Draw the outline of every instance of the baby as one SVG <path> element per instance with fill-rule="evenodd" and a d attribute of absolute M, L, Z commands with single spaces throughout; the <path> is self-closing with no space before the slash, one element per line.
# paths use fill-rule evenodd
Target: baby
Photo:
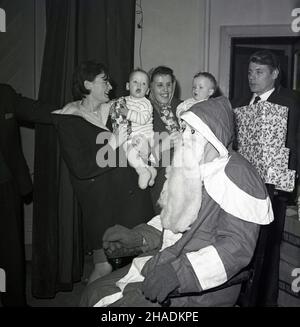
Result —
<path fill-rule="evenodd" d="M 180 117 L 183 113 L 189 109 L 195 104 L 202 101 L 209 99 L 210 97 L 214 95 L 217 89 L 217 83 L 215 77 L 211 74 L 207 72 L 198 72 L 193 78 L 192 97 L 184 101 L 177 107 L 176 112 L 181 128 L 183 128 L 183 123 Z"/>
<path fill-rule="evenodd" d="M 119 98 L 118 100 L 114 101 L 111 110 L 111 115 L 113 123 L 113 129 L 117 128 L 118 125 L 123 123 L 127 124 L 128 137 L 128 141 L 124 143 L 123 147 L 127 155 L 128 161 L 132 167 L 134 167 L 139 177 L 138 184 L 141 189 L 145 189 L 148 185 L 152 187 L 157 173 L 155 168 L 147 164 L 149 159 L 150 149 L 152 147 L 154 135 L 152 120 L 153 109 L 149 100 L 145 97 L 149 90 L 149 77 L 147 73 L 140 69 L 134 69 L 129 76 L 129 80 L 126 84 L 126 88 L 130 94 L 129 96 Z"/>

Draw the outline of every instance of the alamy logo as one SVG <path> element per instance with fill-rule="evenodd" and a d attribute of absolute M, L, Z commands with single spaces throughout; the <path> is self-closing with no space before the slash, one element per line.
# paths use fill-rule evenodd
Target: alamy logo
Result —
<path fill-rule="evenodd" d="M 6 14 L 4 9 L 0 8 L 0 32 L 6 32 Z"/>
<path fill-rule="evenodd" d="M 0 293 L 2 292 L 6 292 L 6 275 L 4 269 L 1 269 L 0 267 Z"/>
<path fill-rule="evenodd" d="M 300 8 L 294 8 L 292 11 L 291 16 L 293 17 L 297 17 L 294 19 L 293 20 L 291 24 L 291 28 L 294 33 L 296 33 L 300 32 Z"/>
<path fill-rule="evenodd" d="M 292 277 L 296 277 L 297 278 L 293 279 L 291 286 L 293 292 L 298 293 L 300 290 L 300 268 L 297 268 L 293 269 L 292 273 Z"/>

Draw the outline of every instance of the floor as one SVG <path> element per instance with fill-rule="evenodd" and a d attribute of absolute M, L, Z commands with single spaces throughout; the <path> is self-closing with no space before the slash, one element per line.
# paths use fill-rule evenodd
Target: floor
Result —
<path fill-rule="evenodd" d="M 34 307 L 77 307 L 80 300 L 81 295 L 86 285 L 86 280 L 90 273 L 92 269 L 92 259 L 90 256 L 86 256 L 85 262 L 84 271 L 81 282 L 74 283 L 72 292 L 58 292 L 55 297 L 56 298 L 50 299 L 38 299 L 32 296 L 31 291 L 31 266 L 30 262 L 27 262 L 27 301 L 29 306 Z"/>

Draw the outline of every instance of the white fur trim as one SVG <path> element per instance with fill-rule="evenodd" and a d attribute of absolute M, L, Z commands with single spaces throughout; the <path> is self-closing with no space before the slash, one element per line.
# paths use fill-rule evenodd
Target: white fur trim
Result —
<path fill-rule="evenodd" d="M 162 245 L 160 251 L 160 252 L 164 250 L 164 249 L 173 245 L 182 237 L 182 233 L 176 233 L 176 234 L 172 232 L 172 231 L 168 229 L 164 229 L 163 236 L 163 240 Z"/>
<path fill-rule="evenodd" d="M 224 145 L 215 135 L 211 130 L 197 115 L 190 111 L 186 111 L 188 112 L 183 113 L 181 117 L 186 122 L 200 133 L 214 146 L 219 153 L 221 157 L 226 156 L 228 156 L 228 151 Z"/>
<path fill-rule="evenodd" d="M 268 224 L 274 220 L 271 202 L 268 196 L 264 199 L 259 199 L 250 195 L 241 189 L 229 179 L 225 172 L 225 167 L 229 160 L 228 158 L 219 158 L 202 166 L 203 172 L 205 189 L 210 196 L 217 202 L 224 211 L 242 220 L 262 225 Z"/>
<path fill-rule="evenodd" d="M 163 229 L 162 226 L 160 215 L 156 215 L 158 216 L 153 217 L 147 224 L 153 227 L 162 232 Z"/>
<path fill-rule="evenodd" d="M 94 306 L 95 307 L 106 307 L 111 304 L 115 302 L 123 297 L 122 292 L 118 292 L 111 295 L 105 297 L 99 300 Z"/>
<path fill-rule="evenodd" d="M 163 231 L 163 240 L 162 245 L 160 251 L 161 251 L 168 247 L 173 245 L 174 244 L 182 237 L 182 233 L 174 233 L 170 230 L 166 229 L 163 230 L 160 217 L 160 215 L 157 215 L 148 222 L 147 224 L 157 229 L 162 232 Z"/>
<path fill-rule="evenodd" d="M 115 293 L 111 295 L 105 297 L 99 300 L 94 306 L 95 307 L 105 307 L 115 302 L 123 297 L 123 292 L 126 286 L 130 283 L 141 282 L 145 279 L 143 275 L 141 275 L 141 271 L 145 264 L 152 256 L 146 256 L 144 257 L 139 257 L 134 259 L 128 272 L 125 276 L 116 282 L 116 287 L 120 288 L 120 292 Z"/>
<path fill-rule="evenodd" d="M 227 281 L 227 276 L 225 268 L 221 259 L 219 256 L 217 251 L 213 245 L 200 249 L 199 251 L 187 253 L 186 255 L 192 266 L 202 288 L 204 290 L 212 288 L 222 284 Z"/>
<path fill-rule="evenodd" d="M 133 260 L 130 268 L 127 274 L 122 278 L 118 281 L 116 282 L 116 286 L 120 288 L 122 292 L 123 292 L 128 283 L 142 282 L 144 280 L 144 276 L 141 273 L 142 270 L 147 261 L 153 257 L 151 256 L 146 256 L 144 257 L 138 257 Z"/>

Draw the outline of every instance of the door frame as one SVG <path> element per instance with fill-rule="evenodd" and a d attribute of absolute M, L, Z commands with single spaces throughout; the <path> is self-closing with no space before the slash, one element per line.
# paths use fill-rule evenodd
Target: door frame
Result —
<path fill-rule="evenodd" d="M 244 26 L 240 25 L 230 26 L 221 26 L 220 37 L 220 45 L 219 68 L 219 85 L 221 89 L 226 96 L 229 96 L 230 67 L 231 51 L 231 42 L 232 38 L 237 37 L 271 37 L 300 36 L 300 34 L 296 33 L 291 30 L 291 25 L 287 24 L 288 25 L 252 25 Z"/>

